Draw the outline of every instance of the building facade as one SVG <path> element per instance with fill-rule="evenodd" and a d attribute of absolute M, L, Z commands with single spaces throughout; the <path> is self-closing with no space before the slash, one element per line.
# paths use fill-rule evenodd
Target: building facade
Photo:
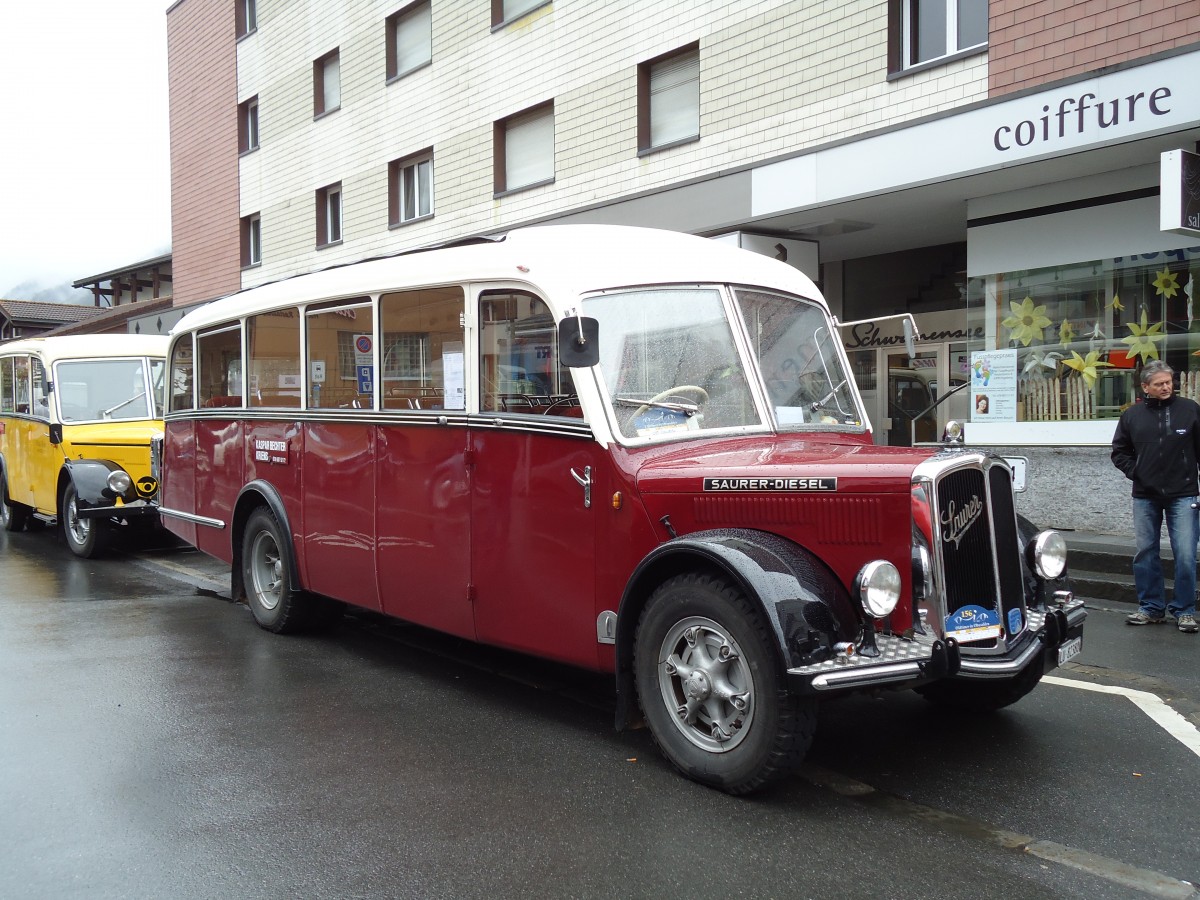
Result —
<path fill-rule="evenodd" d="M 1160 229 L 1160 155 L 1200 143 L 1200 4 L 1192 0 L 791 0 L 669 0 L 600 4 L 578 0 L 352 0 L 181 0 L 168 11 L 175 303 L 186 304 L 303 272 L 456 238 L 549 221 L 639 224 L 722 237 L 785 259 L 814 275 L 842 320 L 864 320 L 843 334 L 881 444 L 933 440 L 948 417 L 969 419 L 967 441 L 1031 456 L 1026 512 L 1050 525 L 1125 532 L 1126 488 L 1106 457 L 1115 417 L 1133 397 L 1136 363 L 1157 353 L 1190 377 L 1193 369 L 1191 288 L 1200 266 L 1200 237 Z M 912 360 L 883 316 L 913 312 L 926 341 Z M 1001 373 L 985 392 L 970 382 L 980 358 Z"/>

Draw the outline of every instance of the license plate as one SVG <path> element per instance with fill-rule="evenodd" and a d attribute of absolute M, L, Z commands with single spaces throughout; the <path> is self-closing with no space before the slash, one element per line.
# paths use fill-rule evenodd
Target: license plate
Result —
<path fill-rule="evenodd" d="M 1067 641 L 1058 648 L 1058 662 L 1060 666 L 1081 653 L 1082 649 L 1082 636 Z"/>

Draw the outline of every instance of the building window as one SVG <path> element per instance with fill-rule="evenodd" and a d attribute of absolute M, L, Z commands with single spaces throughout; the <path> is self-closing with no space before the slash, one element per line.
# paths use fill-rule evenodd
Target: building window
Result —
<path fill-rule="evenodd" d="M 1200 358 L 1196 357 L 1190 296 L 1200 276 L 1200 249 L 1176 249 L 970 278 L 968 298 L 968 333 L 988 336 L 969 343 L 972 352 L 1007 353 L 1016 359 L 1007 368 L 1014 375 L 1008 380 L 972 380 L 972 421 L 1058 422 L 1115 419 L 1139 397 L 1139 371 L 1148 361 L 1162 359 L 1175 370 L 1179 394 L 1200 400 Z"/>
<path fill-rule="evenodd" d="M 893 71 L 907 69 L 986 47 L 988 39 L 988 0 L 893 0 L 891 15 L 894 34 L 899 33 L 898 45 L 893 55 Z"/>
<path fill-rule="evenodd" d="M 238 115 L 239 153 L 246 153 L 258 149 L 259 145 L 259 135 L 258 98 L 255 96 L 238 105 Z"/>
<path fill-rule="evenodd" d="M 393 226 L 432 215 L 433 211 L 433 162 L 432 149 L 419 154 L 390 162 L 388 171 L 389 187 L 389 224 Z"/>
<path fill-rule="evenodd" d="M 241 236 L 241 266 L 245 268 L 261 264 L 261 226 L 260 217 L 257 213 L 242 218 L 240 230 Z"/>
<path fill-rule="evenodd" d="M 494 177 L 496 194 L 503 193 L 554 181 L 554 110 L 552 101 L 500 121 L 494 123 Z"/>
<path fill-rule="evenodd" d="M 638 68 L 638 150 L 647 150 L 698 139 L 700 132 L 699 50 L 697 44 L 642 64 Z"/>
<path fill-rule="evenodd" d="M 317 246 L 321 247 L 339 243 L 342 239 L 342 185 L 338 183 L 319 189 L 316 194 L 317 220 Z"/>
<path fill-rule="evenodd" d="M 491 4 L 492 14 L 492 26 L 496 27 L 511 21 L 541 6 L 549 5 L 550 0 L 492 0 Z"/>
<path fill-rule="evenodd" d="M 386 76 L 388 80 L 403 76 L 431 62 L 432 54 L 432 36 L 431 3 L 427 0 L 412 4 L 386 18 L 386 53 L 387 57 Z"/>
<path fill-rule="evenodd" d="M 256 31 L 257 25 L 256 0 L 235 0 L 236 34 L 238 39 Z"/>
<path fill-rule="evenodd" d="M 317 59 L 313 65 L 314 99 L 314 117 L 318 117 L 340 108 L 340 55 L 337 49 Z"/>

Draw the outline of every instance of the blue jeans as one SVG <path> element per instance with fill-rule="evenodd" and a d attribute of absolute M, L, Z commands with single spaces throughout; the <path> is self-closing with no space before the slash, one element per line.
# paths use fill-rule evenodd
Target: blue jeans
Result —
<path fill-rule="evenodd" d="M 1168 612 L 1175 617 L 1195 614 L 1198 513 L 1192 506 L 1198 499 L 1191 497 L 1157 500 L 1134 497 L 1133 512 L 1137 550 L 1133 563 L 1134 579 L 1141 612 L 1152 617 L 1161 617 Z M 1175 567 L 1173 598 L 1169 606 L 1165 603 L 1164 579 L 1160 556 L 1161 527 L 1165 516 Z"/>

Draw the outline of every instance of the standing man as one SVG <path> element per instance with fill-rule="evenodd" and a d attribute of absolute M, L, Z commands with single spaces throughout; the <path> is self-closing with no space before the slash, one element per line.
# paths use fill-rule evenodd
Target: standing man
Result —
<path fill-rule="evenodd" d="M 1140 609 L 1125 619 L 1130 626 L 1163 623 L 1169 610 L 1180 632 L 1197 633 L 1195 615 L 1198 524 L 1197 502 L 1200 449 L 1200 405 L 1190 399 L 1174 396 L 1173 370 L 1161 360 L 1151 360 L 1142 368 L 1140 382 L 1146 399 L 1125 409 L 1115 430 L 1111 457 L 1115 465 L 1131 480 L 1136 543 L 1133 571 Z M 1169 607 L 1165 602 L 1164 579 L 1159 551 L 1163 518 L 1165 517 L 1175 564 L 1174 594 Z"/>

